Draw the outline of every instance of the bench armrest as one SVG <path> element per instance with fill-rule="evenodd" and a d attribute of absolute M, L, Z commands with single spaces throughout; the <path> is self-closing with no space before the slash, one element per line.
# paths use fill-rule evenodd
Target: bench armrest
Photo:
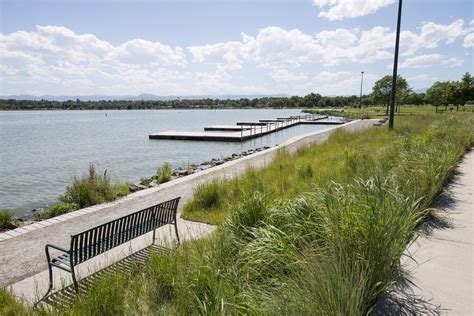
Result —
<path fill-rule="evenodd" d="M 70 251 L 65 249 L 58 246 L 52 245 L 53 244 L 48 244 L 45 246 L 45 250 L 47 259 L 48 262 L 52 261 L 50 259 L 49 248 L 52 248 L 61 251 L 65 253 L 69 253 Z"/>

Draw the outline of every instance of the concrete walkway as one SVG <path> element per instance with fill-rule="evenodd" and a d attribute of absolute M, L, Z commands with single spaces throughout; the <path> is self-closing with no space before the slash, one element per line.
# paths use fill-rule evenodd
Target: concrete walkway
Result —
<path fill-rule="evenodd" d="M 340 128 L 349 132 L 355 132 L 372 126 L 379 120 L 362 120 L 351 122 L 335 127 L 291 138 L 280 146 L 271 148 L 243 158 L 228 162 L 219 166 L 168 182 L 155 188 L 148 189 L 131 194 L 114 202 L 83 209 L 48 220 L 14 230 L 5 234 L 0 234 L 0 286 L 11 286 L 15 294 L 22 296 L 28 300 L 33 300 L 33 294 L 37 295 L 44 292 L 47 266 L 43 247 L 48 243 L 57 245 L 69 249 L 70 235 L 77 233 L 125 215 L 181 195 L 180 208 L 191 198 L 194 188 L 199 184 L 208 181 L 213 178 L 231 178 L 243 173 L 250 167 L 257 168 L 264 167 L 273 160 L 277 153 L 279 148 L 285 147 L 289 152 L 295 152 L 299 147 L 306 146 L 311 143 L 320 143 L 326 141 L 335 130 Z M 212 231 L 212 227 L 204 224 L 180 221 L 180 234 L 183 234 L 182 226 L 185 226 L 183 238 L 199 238 Z M 111 263 L 125 255 L 126 251 L 123 250 L 116 255 L 111 256 L 107 263 Z M 95 270 L 96 266 L 84 263 L 83 274 Z M 139 241 L 137 249 L 145 245 L 146 241 Z M 126 250 L 132 246 L 126 244 Z M 65 278 L 64 283 L 70 282 Z M 97 257 L 99 261 L 102 255 Z M 163 228 L 160 232 L 167 230 Z"/>
<path fill-rule="evenodd" d="M 449 185 L 447 189 L 437 201 L 434 206 L 440 209 L 432 220 L 426 223 L 423 234 L 412 244 L 408 248 L 402 264 L 409 274 L 406 280 L 400 284 L 396 291 L 380 300 L 377 305 L 374 314 L 379 315 L 445 315 L 474 315 L 474 281 L 473 277 L 474 263 L 473 259 L 474 247 L 474 151 L 467 153 L 458 168 L 454 180 Z"/>

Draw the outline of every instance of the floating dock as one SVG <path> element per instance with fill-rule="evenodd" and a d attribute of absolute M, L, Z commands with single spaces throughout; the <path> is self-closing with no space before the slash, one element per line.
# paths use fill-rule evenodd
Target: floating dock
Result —
<path fill-rule="evenodd" d="M 210 126 L 204 127 L 204 131 L 228 131 L 233 132 L 231 131 L 236 131 L 240 132 L 242 129 L 243 128 L 241 126 L 231 125 L 214 125 Z M 243 129 L 246 130 L 252 129 L 249 127 L 244 127 Z"/>
<path fill-rule="evenodd" d="M 201 141 L 215 141 L 240 142 L 259 137 L 301 124 L 330 125 L 337 125 L 345 122 L 337 120 L 328 120 L 329 116 L 305 115 L 299 116 L 292 116 L 283 118 L 260 120 L 257 122 L 239 122 L 234 125 L 215 125 L 204 127 L 204 132 L 169 131 L 150 134 L 148 139 L 186 140 Z"/>

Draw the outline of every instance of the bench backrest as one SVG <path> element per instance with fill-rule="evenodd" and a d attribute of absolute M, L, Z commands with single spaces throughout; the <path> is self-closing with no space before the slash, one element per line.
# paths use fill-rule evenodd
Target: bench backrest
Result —
<path fill-rule="evenodd" d="M 71 236 L 70 254 L 71 266 L 79 264 L 122 244 L 151 231 L 167 224 L 176 224 L 176 216 L 178 204 L 180 197 L 164 202 L 122 217 L 80 233 Z"/>

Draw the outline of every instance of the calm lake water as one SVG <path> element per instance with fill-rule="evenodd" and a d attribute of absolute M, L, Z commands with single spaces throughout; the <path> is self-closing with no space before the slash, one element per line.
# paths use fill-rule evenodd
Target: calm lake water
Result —
<path fill-rule="evenodd" d="M 328 126 L 312 125 L 300 125 L 256 139 L 240 143 L 179 141 L 175 140 L 148 140 L 148 134 L 169 130 L 202 131 L 204 126 L 211 125 L 234 124 L 239 121 L 254 121 L 300 114 L 300 110 L 147 110 L 125 111 L 22 111 L 0 112 L 0 208 L 12 210 L 19 216 L 34 208 L 52 204 L 71 182 L 73 177 L 85 173 L 90 163 L 96 164 L 98 171 L 102 172 L 106 169 L 113 180 L 136 182 L 141 178 L 153 175 L 157 167 L 164 162 L 170 162 L 173 168 L 184 167 L 188 164 L 199 164 L 213 158 L 224 157 L 250 149 L 266 145 L 273 146 L 293 136 L 326 128 Z"/>

